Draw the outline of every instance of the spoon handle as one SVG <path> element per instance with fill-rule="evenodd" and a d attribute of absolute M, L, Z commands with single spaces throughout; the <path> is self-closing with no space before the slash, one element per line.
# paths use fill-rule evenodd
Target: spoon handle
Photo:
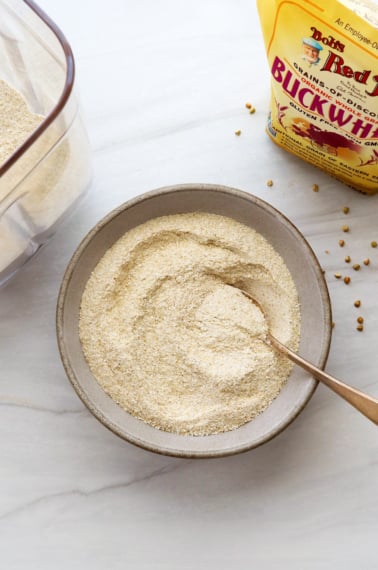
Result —
<path fill-rule="evenodd" d="M 353 406 L 369 419 L 378 425 L 378 400 L 369 396 L 331 376 L 318 368 L 309 362 L 302 358 L 282 344 L 269 334 L 269 343 L 295 363 L 307 371 L 318 380 L 327 385 L 332 390 Z"/>

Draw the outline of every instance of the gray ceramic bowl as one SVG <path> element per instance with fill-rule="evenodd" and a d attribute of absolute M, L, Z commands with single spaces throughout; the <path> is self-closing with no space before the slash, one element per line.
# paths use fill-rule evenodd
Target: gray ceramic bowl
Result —
<path fill-rule="evenodd" d="M 158 430 L 133 417 L 116 404 L 103 390 L 95 380 L 84 358 L 78 332 L 79 309 L 82 294 L 90 274 L 107 249 L 128 230 L 152 218 L 164 215 L 197 211 L 212 212 L 230 217 L 252 227 L 266 237 L 284 259 L 295 281 L 301 303 L 301 337 L 299 353 L 319 367 L 324 368 L 329 351 L 331 334 L 331 312 L 328 292 L 321 268 L 312 250 L 298 230 L 279 212 L 263 201 L 249 194 L 227 187 L 215 185 L 190 184 L 164 188 L 140 196 L 115 209 L 92 229 L 79 246 L 72 258 L 65 273 L 59 295 L 57 309 L 57 337 L 62 360 L 67 374 L 80 398 L 98 420 L 120 437 L 143 448 L 159 453 L 183 457 L 210 457 L 230 455 L 256 447 L 271 439 L 291 423 L 305 406 L 316 388 L 317 382 L 300 368 L 294 367 L 287 383 L 278 396 L 264 412 L 248 423 L 235 430 L 220 434 L 199 437 L 178 435 Z"/>

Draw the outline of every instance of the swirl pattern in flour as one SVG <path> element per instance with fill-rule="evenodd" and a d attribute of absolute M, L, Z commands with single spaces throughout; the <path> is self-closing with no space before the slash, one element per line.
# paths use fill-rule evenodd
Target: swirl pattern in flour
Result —
<path fill-rule="evenodd" d="M 296 288 L 284 261 L 267 241 L 254 230 L 227 217 L 200 212 L 156 218 L 129 231 L 110 248 L 99 262 L 89 279 L 83 294 L 80 313 L 80 337 L 84 353 L 92 372 L 103 389 L 126 411 L 154 427 L 179 434 L 208 435 L 234 429 L 249 421 L 264 410 L 279 393 L 293 366 L 264 342 L 268 324 L 272 334 L 295 351 L 299 345 L 300 313 Z M 263 306 L 267 317 L 239 291 L 236 287 L 244 289 L 253 295 Z"/>

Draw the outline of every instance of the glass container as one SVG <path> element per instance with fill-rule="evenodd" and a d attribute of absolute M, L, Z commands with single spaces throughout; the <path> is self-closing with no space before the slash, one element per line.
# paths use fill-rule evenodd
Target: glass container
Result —
<path fill-rule="evenodd" d="M 75 66 L 71 48 L 61 31 L 32 0 L 0 0 L 0 78 L 21 94 L 32 112 L 43 116 L 41 123 L 0 166 L 0 286 L 24 265 L 54 233 L 58 225 L 77 204 L 87 188 L 90 180 L 90 150 L 77 99 L 74 93 Z"/>

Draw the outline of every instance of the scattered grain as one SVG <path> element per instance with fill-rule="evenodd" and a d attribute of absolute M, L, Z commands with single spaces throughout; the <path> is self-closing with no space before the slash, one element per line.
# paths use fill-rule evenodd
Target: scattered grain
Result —
<path fill-rule="evenodd" d="M 272 180 L 268 180 L 266 184 L 267 184 L 268 187 L 272 187 L 273 185 L 273 181 Z"/>
<path fill-rule="evenodd" d="M 344 247 L 345 243 L 346 242 L 342 239 L 339 240 L 339 245 L 340 247 Z"/>
<path fill-rule="evenodd" d="M 342 226 L 342 231 L 345 232 L 349 232 L 349 228 L 350 229 L 348 225 L 346 225 L 346 224 Z"/>
<path fill-rule="evenodd" d="M 374 248 L 376 248 L 378 244 L 377 245 L 377 241 L 372 241 L 371 243 L 371 247 Z"/>
<path fill-rule="evenodd" d="M 344 259 L 346 263 L 350 263 L 351 262 L 351 258 L 348 254 Z"/>
<path fill-rule="evenodd" d="M 360 332 L 361 332 L 365 329 L 364 328 L 362 324 L 358 324 L 360 325 L 357 325 L 356 329 Z"/>
<path fill-rule="evenodd" d="M 370 260 L 371 259 L 367 258 L 363 260 L 364 265 L 368 266 L 369 264 L 370 266 Z"/>
<path fill-rule="evenodd" d="M 319 187 L 318 184 L 313 184 L 312 189 L 314 192 L 318 192 L 319 191 Z"/>
<path fill-rule="evenodd" d="M 349 284 L 351 282 L 351 278 L 349 276 L 345 276 L 347 277 L 344 277 L 344 282 L 345 284 Z"/>
<path fill-rule="evenodd" d="M 361 266 L 359 265 L 361 264 L 354 264 L 353 267 L 354 270 L 357 271 L 359 270 Z"/>
<path fill-rule="evenodd" d="M 235 133 L 236 136 L 240 136 L 242 131 L 239 129 L 240 130 L 236 130 Z"/>
<path fill-rule="evenodd" d="M 250 102 L 246 102 L 248 103 L 245 103 L 245 107 L 248 109 L 251 109 L 252 108 L 252 104 Z"/>
<path fill-rule="evenodd" d="M 344 214 L 348 214 L 350 212 L 350 208 L 348 206 L 344 206 L 343 208 L 343 212 Z"/>
<path fill-rule="evenodd" d="M 334 276 L 336 279 L 340 279 L 342 277 L 340 273 L 339 274 L 338 272 L 334 274 Z"/>
<path fill-rule="evenodd" d="M 253 106 L 249 111 L 250 114 L 254 114 L 256 111 L 256 110 Z"/>
<path fill-rule="evenodd" d="M 357 321 L 359 324 L 363 324 L 364 322 L 364 318 L 361 316 L 360 315 L 357 319 Z"/>
<path fill-rule="evenodd" d="M 360 300 L 357 300 L 354 302 L 354 306 L 358 308 L 361 306 L 361 302 Z"/>

